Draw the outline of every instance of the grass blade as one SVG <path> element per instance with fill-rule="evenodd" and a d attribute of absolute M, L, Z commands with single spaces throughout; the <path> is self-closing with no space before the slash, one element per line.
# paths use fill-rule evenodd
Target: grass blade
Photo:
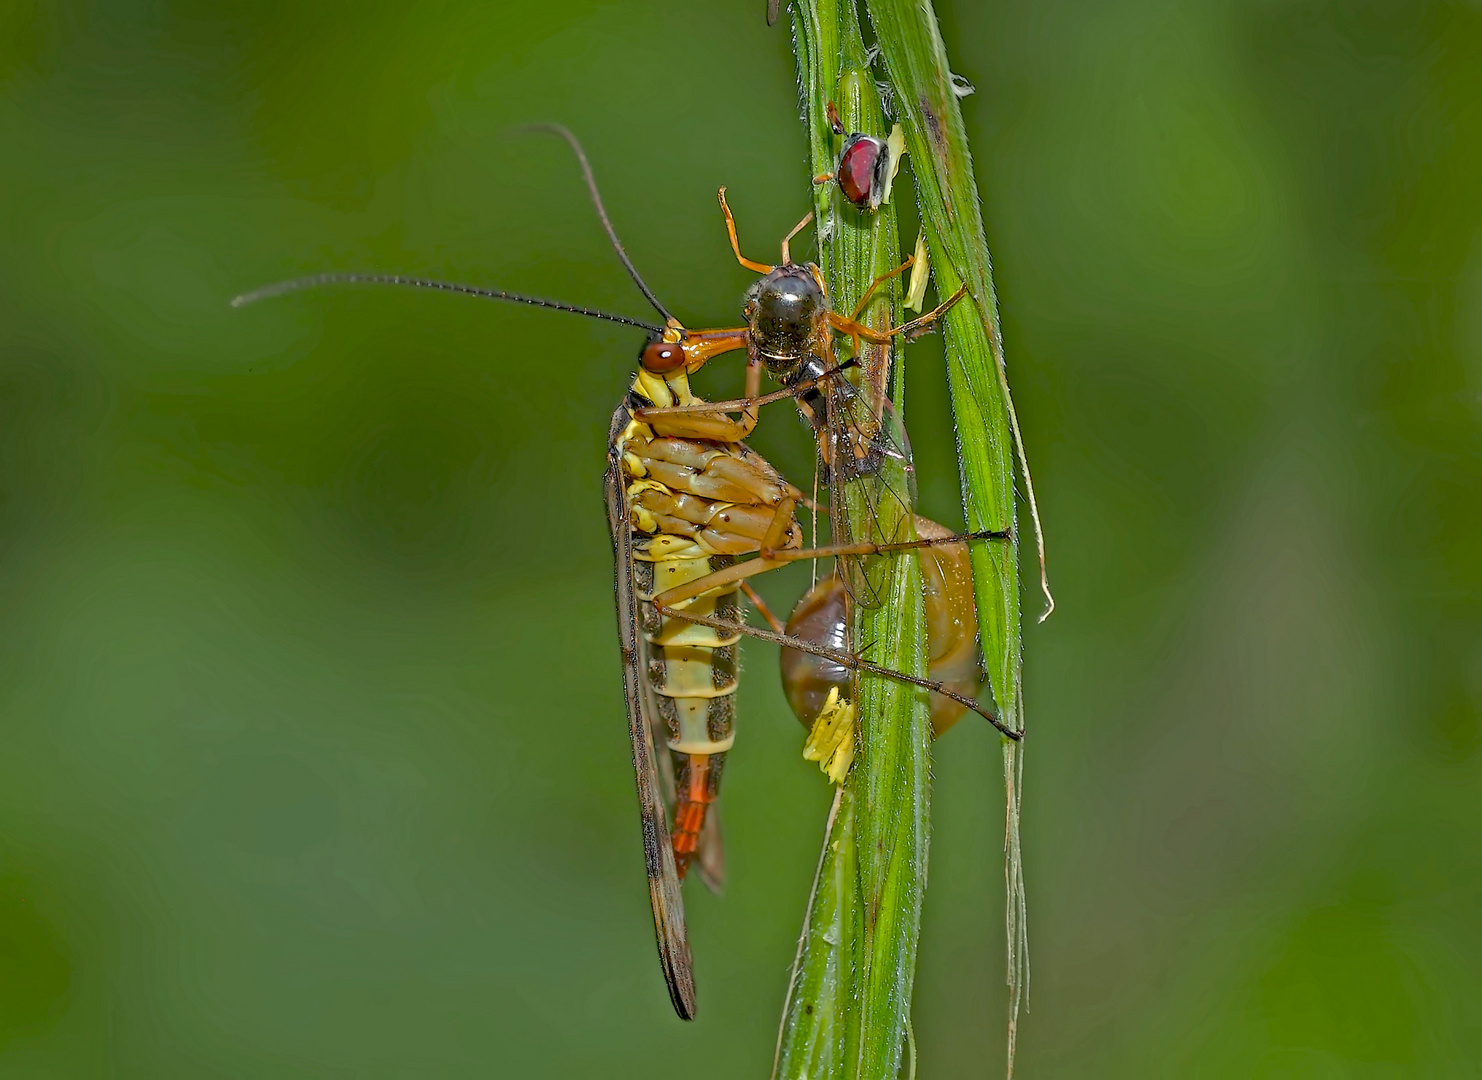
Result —
<path fill-rule="evenodd" d="M 851 1077 L 890 1080 L 899 1070 L 909 1015 L 926 872 L 929 828 L 929 731 L 925 695 L 896 681 L 866 675 L 859 680 L 859 740 L 856 761 L 842 791 L 824 851 L 783 1022 L 775 1075 L 788 1078 Z M 793 5 L 794 29 L 813 174 L 831 171 L 838 146 L 825 118 L 831 100 L 848 130 L 885 136 L 887 127 L 851 0 L 804 0 Z M 900 257 L 896 217 L 888 205 L 873 215 L 856 210 L 841 198 L 833 184 L 815 189 L 820 264 L 836 310 L 850 312 L 873 280 L 898 265 Z M 868 658 L 918 676 L 925 668 L 921 577 L 914 555 L 890 559 L 886 602 L 877 608 L 856 607 L 853 641 L 869 645 Z M 845 513 L 856 536 L 871 536 L 871 529 L 914 531 L 908 511 L 901 507 L 898 520 L 877 521 L 880 511 L 871 481 L 859 481 L 844 490 Z M 889 382 L 898 408 L 903 385 L 884 346 L 864 349 L 861 390 L 879 400 Z M 900 321 L 900 283 L 881 289 L 861 320 L 880 331 Z"/>
<path fill-rule="evenodd" d="M 971 160 L 956 89 L 930 0 L 865 0 L 905 130 L 922 221 L 940 294 L 948 294 L 965 283 L 969 293 L 945 318 L 949 379 L 958 441 L 964 506 L 969 529 L 1014 529 L 1014 458 L 1024 464 L 1022 446 L 1008 385 L 991 268 Z M 981 545 L 972 552 L 980 631 L 995 698 L 1004 722 L 1023 730 L 1020 600 L 1017 533 L 1013 544 Z M 1012 1077 L 1019 1011 L 1027 1001 L 1029 970 L 1019 821 L 1022 796 L 1023 746 L 1004 739 L 1007 980 L 1009 986 L 1008 1073 Z M 1023 474 L 1040 555 L 1041 581 L 1048 604 L 1045 615 L 1053 608 L 1044 567 L 1043 542 L 1027 464 Z"/>

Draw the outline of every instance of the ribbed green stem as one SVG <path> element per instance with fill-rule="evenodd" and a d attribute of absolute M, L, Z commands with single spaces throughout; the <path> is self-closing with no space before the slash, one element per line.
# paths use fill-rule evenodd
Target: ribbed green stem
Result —
<path fill-rule="evenodd" d="M 783 1021 L 776 1072 L 779 1077 L 893 1078 L 898 1071 L 909 1013 L 927 861 L 929 822 L 929 730 L 926 698 L 914 688 L 893 680 L 864 675 L 859 681 L 859 739 L 856 760 L 833 816 Z M 832 170 L 840 145 L 825 119 L 828 102 L 834 102 L 846 129 L 884 136 L 888 132 L 852 1 L 814 0 L 794 5 L 794 31 L 814 175 Z M 872 282 L 901 262 L 895 212 L 888 206 L 873 215 L 853 208 L 831 183 L 815 189 L 819 260 L 835 310 L 850 313 Z M 855 606 L 851 638 L 877 663 L 919 676 L 925 668 L 922 586 L 917 558 L 910 555 L 884 560 L 870 572 L 881 583 L 884 603 Z M 877 497 L 880 483 L 907 490 L 902 463 L 888 461 L 886 474 L 847 485 L 840 496 L 852 536 L 886 539 L 915 535 L 909 509 Z M 894 359 L 891 346 L 865 346 L 860 389 L 872 403 L 883 398 Z M 898 322 L 902 311 L 898 280 L 879 290 L 860 320 L 880 331 Z M 901 379 L 895 378 L 896 406 L 900 406 Z"/>
<path fill-rule="evenodd" d="M 858 762 L 836 803 L 783 1020 L 776 1074 L 780 1077 L 895 1077 L 909 1015 L 929 834 L 928 736 L 921 696 L 887 679 L 860 680 L 861 732 Z M 939 298 L 966 287 L 966 295 L 943 320 L 966 520 L 971 530 L 1009 531 L 1012 541 L 975 545 L 972 555 L 981 640 L 996 705 L 1005 723 L 1022 730 L 1020 590 L 1014 487 L 1015 459 L 1023 454 L 1006 375 L 990 262 L 956 88 L 929 0 L 865 0 L 905 135 L 922 223 Z M 824 115 L 833 100 L 847 129 L 884 136 L 885 124 L 852 0 L 795 0 L 792 13 L 813 175 L 831 171 L 839 148 Z M 815 191 L 821 264 L 837 310 L 848 311 L 873 278 L 897 264 L 899 249 L 894 210 L 888 205 L 871 217 L 846 203 L 832 184 Z M 1028 993 L 1028 959 L 1019 829 L 1023 745 L 1004 739 L 1006 923 L 1009 989 L 1008 1072 L 1012 1075 L 1018 1015 Z M 923 646 L 920 581 L 915 559 L 897 559 L 884 607 L 857 611 L 853 640 L 874 643 L 873 660 L 919 673 Z M 863 389 L 881 396 L 888 380 L 898 407 L 904 389 L 900 365 L 881 348 L 865 355 Z M 875 328 L 899 316 L 899 289 L 890 288 L 864 317 Z M 844 493 L 850 526 L 863 526 L 870 490 Z M 1038 539 L 1032 483 L 1025 467 L 1024 482 Z"/>
<path fill-rule="evenodd" d="M 1002 719 L 1012 727 L 1023 730 L 1020 587 L 1013 481 L 1016 451 L 1023 462 L 1016 420 L 1008 386 L 989 254 L 959 99 L 930 0 L 865 0 L 882 58 L 894 90 L 907 140 L 920 211 L 939 294 L 948 295 L 965 282 L 968 294 L 945 318 L 946 351 L 967 524 L 970 529 L 1010 530 L 1015 536 L 1013 543 L 977 545 L 972 554 L 981 639 L 994 695 Z M 1029 972 L 1019 822 L 1022 797 L 1023 745 L 1003 740 L 1006 805 L 1005 858 L 1007 974 L 1009 997 L 1007 1072 L 1012 1077 L 1019 1010 L 1027 997 Z M 1037 535 L 1040 531 L 1027 466 L 1023 476 Z"/>

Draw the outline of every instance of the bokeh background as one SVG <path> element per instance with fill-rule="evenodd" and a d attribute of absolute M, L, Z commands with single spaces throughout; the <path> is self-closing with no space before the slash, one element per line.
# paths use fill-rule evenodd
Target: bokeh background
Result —
<path fill-rule="evenodd" d="M 409 291 L 338 290 L 229 310 L 229 297 L 270 280 L 331 268 L 408 270 L 647 314 L 604 242 L 565 147 L 511 128 L 560 119 L 585 138 L 617 225 L 654 288 L 693 326 L 732 323 L 749 276 L 729 259 L 713 193 L 728 183 L 748 248 L 762 255 L 807 206 L 806 170 L 787 32 L 764 26 L 763 4 L 78 2 L 16 0 L 0 10 L 0 1077 L 764 1076 L 829 796 L 779 695 L 770 649 L 748 646 L 741 740 L 727 770 L 728 894 L 689 893 L 702 1016 L 690 1026 L 672 1016 L 653 956 L 622 710 L 600 482 L 607 425 L 642 335 L 559 315 Z M 1482 1052 L 1482 531 L 1482 8 L 1464 2 L 943 0 L 938 6 L 956 68 L 978 88 L 965 102 L 997 269 L 1014 388 L 1041 499 L 1059 611 L 1026 633 L 1029 746 L 1025 833 L 1034 977 L 1021 1076 L 1470 1077 Z M 1001 795 L 995 739 L 965 723 L 937 749 L 934 846 L 915 1015 L 923 1077 L 995 1076 L 1003 1049 Z M 911 349 L 909 415 L 927 511 L 957 521 L 950 423 L 936 341 Z M 793 475 L 810 476 L 807 438 L 786 410 L 762 425 L 757 444 Z M 796 575 L 767 588 L 784 609 L 802 587 Z"/>

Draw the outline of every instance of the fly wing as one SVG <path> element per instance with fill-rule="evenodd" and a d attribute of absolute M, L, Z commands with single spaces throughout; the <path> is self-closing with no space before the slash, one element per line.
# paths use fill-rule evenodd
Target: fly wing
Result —
<path fill-rule="evenodd" d="M 639 635 L 633 569 L 632 534 L 622 462 L 616 454 L 611 454 L 605 478 L 605 494 L 615 556 L 615 598 L 631 749 L 639 803 L 644 851 L 658 951 L 674 1008 L 681 1019 L 693 1019 L 696 1014 L 695 992 L 679 877 L 674 859 L 652 735 L 653 706 L 644 677 L 644 647 Z M 613 417 L 612 442 L 628 423 L 630 412 L 623 405 Z"/>
<path fill-rule="evenodd" d="M 831 527 L 835 544 L 865 541 L 881 544 L 911 540 L 914 475 L 905 433 L 887 400 L 878 415 L 842 372 L 829 377 L 820 388 L 824 415 L 819 442 L 822 464 L 829 483 Z M 883 603 L 888 562 L 875 556 L 848 556 L 839 560 L 843 577 L 856 603 L 871 609 Z M 853 499 L 845 494 L 849 487 L 862 488 Z"/>

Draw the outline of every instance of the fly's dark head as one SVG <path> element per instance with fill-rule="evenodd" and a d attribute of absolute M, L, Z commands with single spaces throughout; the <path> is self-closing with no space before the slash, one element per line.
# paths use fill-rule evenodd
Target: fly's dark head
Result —
<path fill-rule="evenodd" d="M 749 332 L 749 349 L 753 358 L 765 364 L 773 376 L 785 382 L 802 364 L 828 310 L 823 290 L 812 267 L 790 263 L 776 267 L 752 285 L 746 295 L 745 313 Z"/>

